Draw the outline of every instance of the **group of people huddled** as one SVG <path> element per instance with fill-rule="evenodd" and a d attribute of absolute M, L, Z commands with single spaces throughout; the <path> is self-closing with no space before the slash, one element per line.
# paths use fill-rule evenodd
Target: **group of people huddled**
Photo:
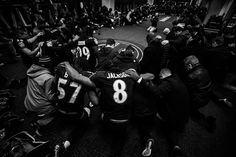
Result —
<path fill-rule="evenodd" d="M 166 135 L 169 145 L 170 155 L 175 156 L 183 154 L 179 141 L 187 123 L 190 118 L 197 121 L 209 131 L 214 131 L 216 118 L 210 116 L 206 116 L 198 110 L 204 106 L 213 98 L 219 99 L 212 92 L 214 81 L 223 81 L 227 73 L 234 72 L 232 67 L 235 54 L 232 42 L 226 43 L 222 35 L 209 39 L 204 33 L 203 26 L 197 18 L 197 12 L 192 12 L 192 6 L 186 6 L 178 19 L 173 22 L 173 27 L 164 29 L 165 39 L 151 31 L 146 37 L 148 45 L 145 49 L 143 58 L 139 63 L 134 56 L 134 48 L 130 45 L 120 52 L 115 51 L 116 40 L 108 39 L 105 46 L 99 47 L 97 39 L 93 37 L 93 31 L 102 26 L 114 27 L 117 23 L 119 25 L 141 23 L 149 14 L 156 16 L 156 11 L 150 6 L 145 5 L 129 12 L 126 16 L 120 17 L 117 11 L 113 12 L 103 6 L 98 14 L 85 8 L 75 19 L 69 14 L 59 18 L 57 24 L 51 27 L 49 23 L 44 18 L 37 16 L 35 27 L 30 33 L 37 34 L 31 37 L 24 31 L 18 31 L 14 42 L 16 50 L 22 56 L 23 62 L 27 68 L 27 92 L 24 103 L 28 114 L 36 114 L 36 118 L 31 125 L 36 128 L 36 132 L 40 137 L 48 133 L 48 127 L 55 126 L 56 130 L 63 139 L 63 149 L 74 142 L 77 136 L 89 126 L 89 119 L 92 115 L 93 108 L 100 107 L 101 111 L 100 118 L 105 134 L 113 140 L 111 147 L 111 156 L 120 156 L 127 137 L 127 127 L 131 124 L 137 126 L 142 148 L 141 155 L 150 157 L 155 138 L 152 133 L 154 126 L 158 123 Z M 235 90 L 233 85 L 226 85 Z"/>

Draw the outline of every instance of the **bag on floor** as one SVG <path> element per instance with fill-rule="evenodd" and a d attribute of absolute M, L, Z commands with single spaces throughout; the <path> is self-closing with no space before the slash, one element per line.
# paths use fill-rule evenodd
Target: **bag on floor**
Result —
<path fill-rule="evenodd" d="M 47 155 L 50 151 L 48 141 L 38 141 L 31 135 L 27 132 L 25 130 L 14 135 L 5 141 L 0 144 L 0 156 L 3 157 L 46 157 Z"/>

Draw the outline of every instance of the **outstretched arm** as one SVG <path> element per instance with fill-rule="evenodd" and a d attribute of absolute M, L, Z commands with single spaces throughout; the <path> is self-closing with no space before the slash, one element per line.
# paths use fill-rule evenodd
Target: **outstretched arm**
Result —
<path fill-rule="evenodd" d="M 70 62 L 65 62 L 65 67 L 69 76 L 76 82 L 79 82 L 89 87 L 91 87 L 95 88 L 95 85 L 88 77 L 84 76 L 76 71 L 69 63 Z"/>
<path fill-rule="evenodd" d="M 137 81 L 138 85 L 139 84 L 148 90 L 152 92 L 155 96 L 160 97 L 161 97 L 170 92 L 171 90 L 171 86 L 167 81 L 163 81 L 161 84 L 157 85 L 150 84 L 150 83 L 140 76 L 139 76 L 137 72 L 132 70 L 126 70 L 125 73 L 127 73 L 133 80 Z"/>
<path fill-rule="evenodd" d="M 39 32 L 38 34 L 31 38 L 27 39 L 28 44 L 29 43 L 32 43 L 36 41 L 38 37 L 43 35 L 44 33 L 43 32 Z"/>
<path fill-rule="evenodd" d="M 20 50 L 28 56 L 33 57 L 37 55 L 40 50 L 41 46 L 42 48 L 43 42 L 40 42 L 36 48 L 32 51 L 29 49 L 25 47 Z"/>

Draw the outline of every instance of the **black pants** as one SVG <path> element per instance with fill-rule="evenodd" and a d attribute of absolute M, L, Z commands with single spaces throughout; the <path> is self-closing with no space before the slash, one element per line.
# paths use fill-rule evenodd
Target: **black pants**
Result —
<path fill-rule="evenodd" d="M 86 112 L 84 112 L 84 115 L 81 119 L 80 115 L 67 115 L 59 113 L 58 114 L 56 118 L 52 121 L 51 125 L 54 125 L 51 127 L 55 128 L 56 133 L 59 139 L 57 139 L 56 143 L 61 142 L 66 140 L 70 141 L 71 144 L 75 143 L 83 134 L 88 127 L 89 125 L 89 120 L 88 116 Z"/>
<path fill-rule="evenodd" d="M 112 143 L 111 146 L 111 154 L 110 156 L 112 157 L 116 156 L 120 156 L 122 152 L 124 144 L 125 144 L 127 135 L 127 130 L 128 122 L 120 123 L 116 123 L 112 122 L 108 119 L 104 118 L 102 121 L 103 129 L 103 133 L 105 138 L 110 138 Z"/>
<path fill-rule="evenodd" d="M 153 128 L 155 119 L 154 115 L 147 115 L 149 116 L 141 117 L 134 117 L 133 121 L 135 125 L 136 127 L 137 125 L 138 132 L 140 137 L 141 143 L 142 148 L 145 148 L 147 140 L 150 139 L 154 138 L 152 137 L 152 133 L 151 133 Z"/>
<path fill-rule="evenodd" d="M 185 124 L 183 123 L 178 123 L 180 124 L 177 123 L 173 124 L 173 122 L 166 121 L 161 123 L 162 126 L 162 130 L 167 139 L 167 141 L 171 149 L 176 145 L 179 145 L 179 141 L 182 137 L 183 131 L 184 133 Z"/>

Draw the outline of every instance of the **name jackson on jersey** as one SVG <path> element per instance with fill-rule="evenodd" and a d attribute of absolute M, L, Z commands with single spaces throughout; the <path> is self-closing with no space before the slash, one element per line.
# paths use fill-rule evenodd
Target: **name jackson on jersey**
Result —
<path fill-rule="evenodd" d="M 125 78 L 130 76 L 129 75 L 123 72 L 118 74 L 116 73 L 107 73 L 107 79 L 121 78 Z"/>

